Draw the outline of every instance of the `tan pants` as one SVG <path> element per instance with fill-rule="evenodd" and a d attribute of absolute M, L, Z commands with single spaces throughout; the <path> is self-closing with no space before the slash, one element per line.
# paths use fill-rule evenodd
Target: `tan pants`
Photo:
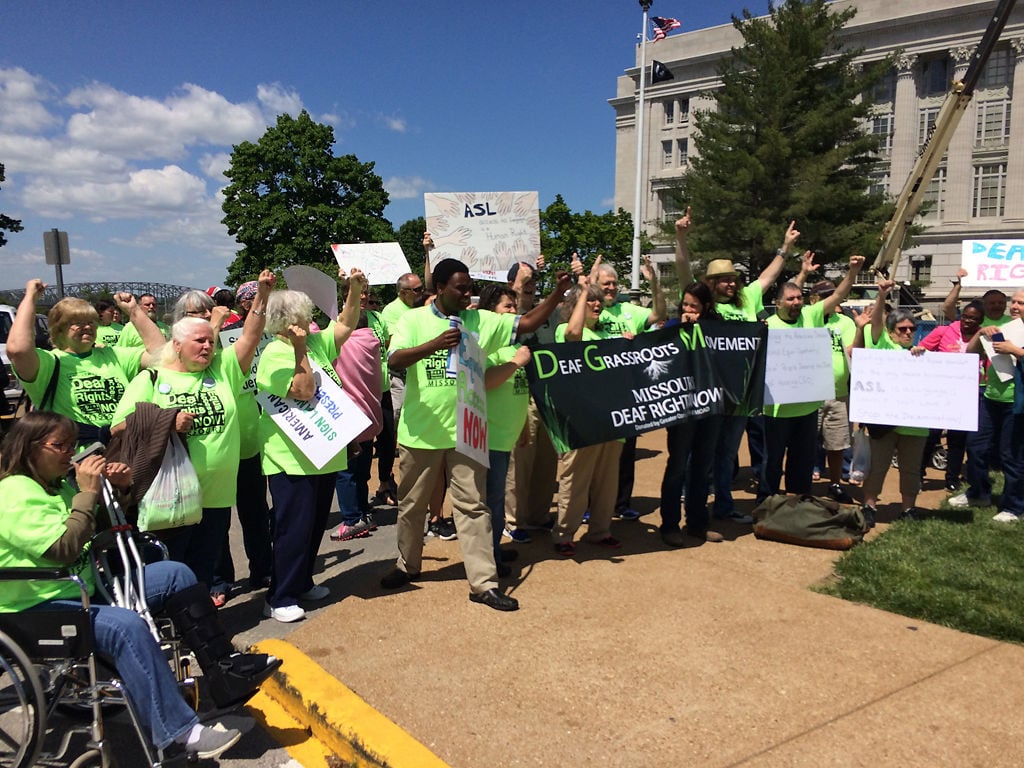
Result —
<path fill-rule="evenodd" d="M 552 498 L 556 490 L 556 472 L 558 459 L 538 410 L 531 398 L 524 428 L 529 438 L 521 444 L 517 443 L 512 450 L 506 484 L 505 506 L 506 522 L 509 529 L 531 526 L 539 526 L 548 521 Z"/>
<path fill-rule="evenodd" d="M 446 471 L 453 511 L 453 518 L 471 591 L 478 594 L 499 586 L 494 558 L 490 512 L 484 501 L 487 468 L 452 449 L 442 450 L 417 449 L 399 446 L 399 506 L 397 524 L 398 550 L 397 568 L 411 575 L 419 574 L 422 567 L 423 536 L 429 501 L 440 472 Z"/>
<path fill-rule="evenodd" d="M 610 535 L 610 526 L 614 511 L 618 484 L 618 468 L 622 445 L 621 441 L 612 441 L 569 451 L 559 457 L 560 477 L 558 493 L 558 517 L 553 533 L 555 542 L 571 541 L 582 522 L 584 513 L 589 507 L 590 515 L 586 539 L 597 541 Z"/>

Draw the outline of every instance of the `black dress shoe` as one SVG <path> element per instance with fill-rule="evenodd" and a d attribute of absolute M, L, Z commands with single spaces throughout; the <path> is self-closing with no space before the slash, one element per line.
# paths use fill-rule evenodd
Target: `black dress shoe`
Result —
<path fill-rule="evenodd" d="M 418 574 L 414 575 L 409 574 L 397 568 L 396 568 L 381 578 L 380 583 L 381 587 L 387 589 L 396 589 L 418 579 Z"/>
<path fill-rule="evenodd" d="M 515 550 L 501 549 L 500 552 L 500 561 L 504 563 L 511 562 L 515 561 L 519 556 L 519 552 Z"/>
<path fill-rule="evenodd" d="M 496 610 L 505 611 L 513 611 L 518 610 L 519 605 L 517 600 L 502 593 L 496 589 L 492 588 L 482 593 L 470 593 L 469 597 L 470 601 L 484 604 Z"/>

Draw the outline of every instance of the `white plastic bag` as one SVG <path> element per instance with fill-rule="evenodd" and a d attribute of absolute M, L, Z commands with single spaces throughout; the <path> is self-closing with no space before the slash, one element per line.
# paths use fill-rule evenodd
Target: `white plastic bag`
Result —
<path fill-rule="evenodd" d="M 850 483 L 860 486 L 869 471 L 871 458 L 870 439 L 866 429 L 863 425 L 853 434 L 850 474 Z"/>
<path fill-rule="evenodd" d="M 171 433 L 160 468 L 153 482 L 139 504 L 138 528 L 142 531 L 164 530 L 198 523 L 202 516 L 202 493 L 198 477 L 191 462 L 186 448 L 181 439 L 176 433 Z"/>

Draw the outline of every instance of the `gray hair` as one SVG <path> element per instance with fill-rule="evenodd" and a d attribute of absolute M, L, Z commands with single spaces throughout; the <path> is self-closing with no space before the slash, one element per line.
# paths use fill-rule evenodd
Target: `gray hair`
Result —
<path fill-rule="evenodd" d="M 314 308 L 314 304 L 307 294 L 293 290 L 281 290 L 272 292 L 266 306 L 267 316 L 265 330 L 269 333 L 277 333 L 283 331 L 292 325 L 308 325 L 312 319 Z"/>
<path fill-rule="evenodd" d="M 176 323 L 187 316 L 189 312 L 212 311 L 214 304 L 213 299 L 204 292 L 197 290 L 189 290 L 182 294 L 176 302 L 172 311 L 172 323 Z"/>
<path fill-rule="evenodd" d="M 886 326 L 888 331 L 893 331 L 898 323 L 907 320 L 913 322 L 916 329 L 917 321 L 913 314 L 910 310 L 903 308 L 898 308 L 891 311 L 886 318 Z"/>
<path fill-rule="evenodd" d="M 561 318 L 567 323 L 577 303 L 580 299 L 580 295 L 583 289 L 578 285 L 576 285 L 566 293 L 565 297 L 561 305 Z M 587 294 L 584 300 L 600 300 L 603 304 L 604 294 L 599 285 L 590 285 L 587 289 Z"/>
<path fill-rule="evenodd" d="M 159 365 L 163 367 L 172 364 L 177 358 L 177 353 L 174 346 L 176 342 L 180 344 L 184 342 L 195 332 L 200 329 L 213 331 L 212 326 L 208 320 L 196 317 L 185 316 L 174 323 L 172 327 L 170 340 L 162 347 L 158 359 Z M 216 347 L 217 343 L 216 336 L 214 340 Z"/>
<path fill-rule="evenodd" d="M 597 270 L 598 274 L 609 274 L 614 277 L 617 282 L 618 278 L 617 272 L 611 264 L 603 262 L 599 264 Z"/>

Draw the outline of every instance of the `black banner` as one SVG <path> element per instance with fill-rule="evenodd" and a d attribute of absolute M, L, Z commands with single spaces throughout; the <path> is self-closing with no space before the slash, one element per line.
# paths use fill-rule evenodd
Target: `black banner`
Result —
<path fill-rule="evenodd" d="M 539 345 L 533 348 L 533 359 L 527 370 L 532 394 L 558 452 L 632 436 L 680 422 L 718 414 L 747 414 L 759 412 L 763 402 L 767 329 L 763 323 L 704 321 L 641 334 L 632 339 L 616 338 L 597 341 Z"/>

